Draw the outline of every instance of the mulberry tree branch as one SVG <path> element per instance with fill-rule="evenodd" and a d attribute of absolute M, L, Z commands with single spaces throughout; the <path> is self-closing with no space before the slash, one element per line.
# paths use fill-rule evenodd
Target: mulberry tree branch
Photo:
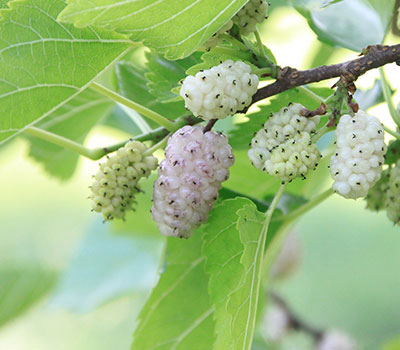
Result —
<path fill-rule="evenodd" d="M 333 78 L 340 78 L 341 82 L 351 89 L 353 82 L 360 76 L 372 69 L 380 67 L 390 63 L 396 62 L 400 66 L 400 44 L 391 46 L 385 45 L 380 45 L 370 46 L 363 50 L 363 56 L 356 59 L 341 63 L 328 66 L 321 66 L 313 69 L 305 70 L 300 70 L 290 67 L 278 68 L 278 70 L 275 82 L 259 89 L 253 97 L 252 104 L 256 102 L 296 87 Z M 246 112 L 247 108 L 241 112 Z"/>

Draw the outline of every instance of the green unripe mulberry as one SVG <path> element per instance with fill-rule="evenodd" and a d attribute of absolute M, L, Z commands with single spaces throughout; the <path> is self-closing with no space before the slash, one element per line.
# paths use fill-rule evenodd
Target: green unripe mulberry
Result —
<path fill-rule="evenodd" d="M 365 196 L 366 204 L 366 208 L 373 211 L 379 211 L 385 209 L 385 205 L 387 194 L 389 187 L 389 179 L 390 175 L 388 170 L 383 171 L 380 179 L 374 186 L 370 188 L 366 197 Z"/>
<path fill-rule="evenodd" d="M 395 167 L 390 170 L 390 176 L 388 184 L 388 189 L 386 197 L 386 203 L 385 201 L 387 215 L 389 219 L 395 223 L 396 225 L 400 225 L 400 160 L 398 160 Z"/>
<path fill-rule="evenodd" d="M 140 191 L 138 184 L 142 177 L 148 177 L 153 169 L 154 171 L 157 166 L 157 159 L 151 155 L 147 156 L 145 154 L 147 147 L 139 141 L 130 141 L 112 155 L 107 157 L 106 161 L 99 164 L 99 169 L 95 175 L 93 183 L 90 187 L 91 193 L 89 197 L 92 202 L 92 210 L 97 212 L 102 213 L 104 220 L 111 220 L 115 218 L 124 219 L 127 210 L 132 210 L 132 206 L 134 202 L 134 194 Z"/>

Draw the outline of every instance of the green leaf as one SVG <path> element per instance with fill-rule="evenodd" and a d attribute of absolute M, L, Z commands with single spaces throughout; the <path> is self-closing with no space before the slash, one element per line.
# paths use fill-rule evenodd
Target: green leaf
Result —
<path fill-rule="evenodd" d="M 91 28 L 80 30 L 71 25 L 64 25 L 56 21 L 56 17 L 66 4 L 61 0 L 43 1 L 39 0 L 9 1 L 9 9 L 1 9 L 0 39 L 0 142 L 7 140 L 25 128 L 53 113 L 56 109 L 66 103 L 77 95 L 84 89 L 103 71 L 126 52 L 130 45 L 124 36 Z"/>
<path fill-rule="evenodd" d="M 211 350 L 214 342 L 214 321 L 212 316 L 214 308 L 210 301 L 207 288 L 208 282 L 208 277 L 204 270 L 204 259 L 201 255 L 202 235 L 197 233 L 188 240 L 180 240 L 174 237 L 167 238 L 166 260 L 158 283 L 144 307 L 139 317 L 139 323 L 135 331 L 132 350 L 186 350 L 190 349 L 203 350 Z"/>
<path fill-rule="evenodd" d="M 54 285 L 55 277 L 53 273 L 36 266 L 7 266 L 3 264 L 0 270 L 0 326 L 4 325 L 11 320 L 19 316 L 25 312 L 44 296 Z"/>
<path fill-rule="evenodd" d="M 319 105 L 307 95 L 295 88 L 282 93 L 269 99 L 269 105 L 259 105 L 260 110 L 246 115 L 248 121 L 236 124 L 236 128 L 229 134 L 230 145 L 235 149 L 248 149 L 248 146 L 255 132 L 261 129 L 262 125 L 266 122 L 271 113 L 276 113 L 283 107 L 287 106 L 291 102 L 299 103 L 311 110 L 317 108 Z M 332 94 L 332 90 L 328 88 L 312 88 L 311 90 L 322 97 L 326 97 Z"/>
<path fill-rule="evenodd" d="M 88 89 L 75 97 L 51 114 L 45 119 L 35 125 L 40 128 L 75 141 L 82 144 L 90 130 L 104 117 L 108 114 L 114 105 L 112 101 L 96 92 Z M 73 175 L 78 161 L 79 155 L 66 149 L 31 136 L 25 136 L 30 142 L 29 155 L 39 162 L 43 164 L 45 170 L 50 174 L 62 180 L 67 180 Z"/>
<path fill-rule="evenodd" d="M 395 0 L 379 1 L 381 0 L 361 0 L 341 1 L 324 8 L 319 7 L 319 1 L 305 0 L 295 1 L 296 8 L 307 20 L 311 28 L 318 36 L 319 40 L 331 45 L 347 48 L 356 51 L 360 51 L 369 45 L 382 43 L 390 23 Z"/>
<path fill-rule="evenodd" d="M 241 258 L 241 262 L 245 267 L 244 283 L 238 290 L 233 293 L 226 307 L 232 318 L 231 330 L 232 334 L 232 350 L 242 349 L 249 350 L 251 345 L 255 327 L 257 309 L 260 291 L 262 260 L 264 247 L 261 233 L 265 217 L 263 213 L 258 212 L 253 203 L 237 211 L 239 218 L 237 227 L 240 234 L 240 239 L 245 245 L 245 249 Z"/>
<path fill-rule="evenodd" d="M 253 203 L 249 200 L 244 198 L 226 199 L 214 208 L 207 224 L 203 229 L 203 254 L 206 259 L 205 270 L 210 276 L 208 287 L 210 296 L 216 308 L 214 318 L 216 322 L 216 328 L 215 332 L 217 337 L 214 349 L 227 349 L 230 344 L 231 334 L 231 320 L 227 312 L 226 307 L 231 294 L 238 288 L 242 281 L 244 273 L 244 267 L 240 261 L 244 248 L 238 232 L 237 225 L 239 218 L 236 212 L 245 206 Z"/>
<path fill-rule="evenodd" d="M 132 40 L 139 41 L 161 53 L 171 60 L 183 58 L 191 54 L 226 23 L 246 2 L 246 0 L 194 0 L 153 0 L 133 1 L 117 0 L 113 1 L 107 0 L 71 0 L 69 4 L 59 16 L 60 20 L 82 26 L 92 25 L 114 30 L 129 35 Z"/>
<path fill-rule="evenodd" d="M 121 296 L 138 292 L 147 292 L 153 284 L 155 279 L 161 250 L 161 239 L 151 238 L 119 236 L 114 235 L 109 231 L 110 225 L 103 225 L 99 219 L 93 226 L 79 248 L 76 255 L 62 275 L 50 302 L 54 306 L 80 312 L 87 312 L 109 301 Z"/>
<path fill-rule="evenodd" d="M 158 54 L 153 52 L 149 52 L 145 55 L 148 61 L 147 66 L 150 71 L 145 74 L 148 81 L 147 85 L 150 89 L 149 91 L 161 102 L 166 102 L 177 97 L 175 93 L 171 92 L 172 88 L 180 87 L 178 82 L 186 77 L 186 71 L 191 67 L 201 62 L 201 53 L 195 53 L 185 59 L 173 61 L 166 60 L 165 58 Z"/>
<path fill-rule="evenodd" d="M 362 110 L 366 110 L 376 105 L 385 101 L 385 99 L 383 93 L 382 86 L 380 80 L 376 80 L 373 86 L 369 89 L 365 90 L 357 89 L 355 94 L 354 97 L 359 106 Z M 391 90 L 392 94 L 393 95 L 395 91 Z"/>
<path fill-rule="evenodd" d="M 165 116 L 171 119 L 175 119 L 187 113 L 183 100 L 165 103 L 160 102 L 150 93 L 147 85 L 148 81 L 146 77 L 147 70 L 137 64 L 125 61 L 121 61 L 116 64 L 116 72 L 118 83 L 118 89 L 122 95 Z M 154 127 L 159 126 L 152 122 L 148 123 Z"/>

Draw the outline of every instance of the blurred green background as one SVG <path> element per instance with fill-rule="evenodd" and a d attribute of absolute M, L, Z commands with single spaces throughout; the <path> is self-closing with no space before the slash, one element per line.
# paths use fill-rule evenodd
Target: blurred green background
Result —
<path fill-rule="evenodd" d="M 96 163 L 82 159 L 72 180 L 62 183 L 48 176 L 40 166 L 28 157 L 28 143 L 20 138 L 0 150 L 0 228 L 0 349 L 15 350 L 65 350 L 129 349 L 136 317 L 151 288 L 156 282 L 156 275 L 163 239 L 157 233 L 148 211 L 150 200 L 140 201 L 140 215 L 132 215 L 127 222 L 114 226 L 103 224 L 98 216 L 90 212 L 87 197 L 90 178 L 96 168 Z M 400 335 L 400 231 L 387 220 L 385 214 L 375 214 L 365 210 L 363 201 L 348 201 L 335 196 L 302 217 L 296 226 L 301 238 L 302 260 L 295 274 L 274 286 L 285 298 L 298 315 L 318 327 L 343 329 L 358 340 L 360 350 L 377 350 L 388 340 Z M 282 7 L 274 10 L 262 29 L 263 40 L 274 53 L 279 64 L 305 68 L 319 64 L 338 62 L 355 57 L 355 53 L 345 49 L 332 50 L 319 43 L 303 18 L 292 8 Z M 104 127 L 97 127 L 90 134 L 88 145 L 98 146 L 124 139 L 127 135 Z M 371 72 L 359 79 L 358 87 L 368 88 L 372 86 L 378 72 Z M 370 111 L 392 127 L 385 105 L 379 105 Z M 389 65 L 387 71 L 395 89 L 400 87 L 398 67 Z M 245 168 L 243 179 L 237 171 L 227 184 L 240 191 L 240 182 L 248 175 Z M 18 312 L 27 304 L 36 300 L 40 301 L 18 318 Z M 299 343 L 295 340 L 284 344 L 283 348 L 301 350 Z M 327 81 L 324 86 L 331 86 L 334 81 Z M 4 323 L 10 316 L 15 316 L 12 321 Z"/>

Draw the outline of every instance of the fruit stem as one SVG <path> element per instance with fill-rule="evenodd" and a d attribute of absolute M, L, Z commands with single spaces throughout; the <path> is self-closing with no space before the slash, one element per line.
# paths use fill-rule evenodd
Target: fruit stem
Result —
<path fill-rule="evenodd" d="M 260 33 L 258 29 L 256 29 L 256 31 L 254 33 L 256 38 L 259 51 L 259 53 L 267 62 L 270 67 L 274 67 L 275 65 L 270 59 L 267 55 L 265 51 L 265 48 L 262 41 Z"/>
<path fill-rule="evenodd" d="M 175 126 L 174 122 L 168 119 L 160 114 L 141 105 L 133 101 L 128 99 L 121 95 L 95 82 L 89 85 L 92 89 L 102 94 L 119 103 L 132 109 L 165 128 L 170 131 L 175 131 Z"/>
<path fill-rule="evenodd" d="M 159 149 L 164 148 L 164 147 L 167 143 L 169 138 L 172 134 L 173 133 L 169 133 L 169 134 L 162 139 L 162 140 L 155 144 L 143 153 L 143 156 L 147 156 L 151 155 L 156 151 Z"/>
<path fill-rule="evenodd" d="M 61 147 L 65 148 L 88 158 L 95 160 L 96 158 L 93 157 L 93 151 L 74 141 L 68 139 L 64 137 L 42 129 L 33 126 L 25 129 L 24 132 L 30 135 L 38 138 Z"/>
<path fill-rule="evenodd" d="M 324 124 L 326 125 L 322 126 L 312 138 L 312 142 L 314 143 L 316 142 L 324 135 L 328 132 L 332 130 L 332 128 L 327 126 L 329 125 L 328 124 Z"/>
<path fill-rule="evenodd" d="M 381 80 L 381 84 L 385 100 L 392 118 L 397 125 L 399 128 L 400 126 L 400 116 L 393 103 L 391 90 L 384 70 L 382 66 L 379 69 Z"/>
<path fill-rule="evenodd" d="M 392 130 L 386 126 L 384 125 L 383 124 L 383 129 L 388 133 L 393 136 L 397 139 L 400 140 L 400 133 L 393 130 Z"/>
<path fill-rule="evenodd" d="M 110 146 L 98 148 L 90 149 L 76 142 L 59 135 L 53 133 L 36 127 L 29 127 L 24 130 L 24 132 L 45 141 L 70 150 L 92 160 L 98 160 L 107 154 L 115 151 L 124 146 L 127 142 L 135 140 L 138 141 L 157 141 L 161 139 L 163 140 L 169 133 L 168 129 L 161 127 L 150 131 L 150 132 L 139 135 Z M 178 118 L 174 124 L 174 132 L 185 125 L 195 125 L 202 121 L 201 119 L 186 116 L 184 117 Z"/>
<path fill-rule="evenodd" d="M 270 76 L 272 73 L 272 69 L 268 67 L 266 68 L 260 68 L 253 71 L 253 73 L 258 75 L 260 79 L 261 78 L 266 76 Z"/>
<path fill-rule="evenodd" d="M 288 222 L 296 220 L 299 217 L 315 207 L 328 198 L 334 193 L 332 188 L 330 188 L 313 198 L 303 205 L 299 207 L 295 210 L 286 215 L 277 218 L 277 220 L 284 220 L 284 222 Z"/>

